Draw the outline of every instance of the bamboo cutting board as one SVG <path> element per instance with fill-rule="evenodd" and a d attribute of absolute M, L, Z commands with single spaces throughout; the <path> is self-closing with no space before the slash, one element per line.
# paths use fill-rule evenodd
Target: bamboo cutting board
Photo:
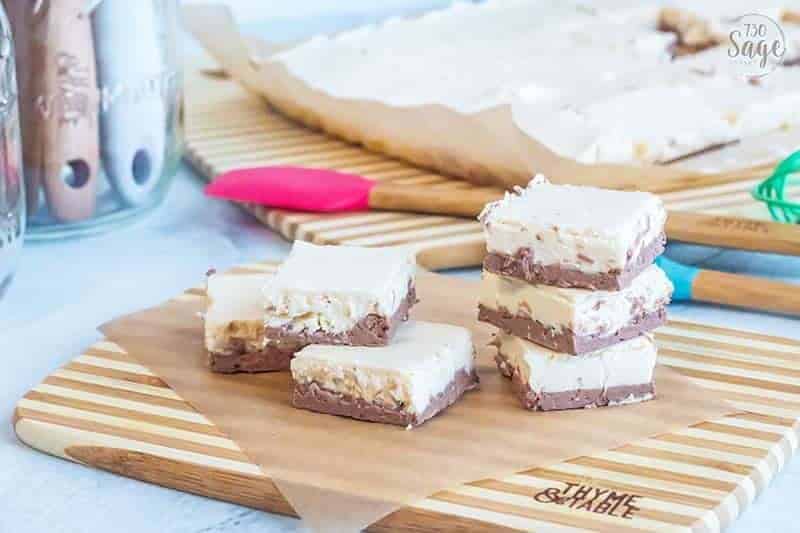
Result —
<path fill-rule="evenodd" d="M 283 164 L 329 168 L 359 174 L 368 178 L 411 187 L 423 186 L 444 191 L 478 188 L 472 184 L 449 178 L 303 127 L 270 109 L 261 97 L 248 93 L 236 82 L 226 78 L 216 71 L 193 71 L 187 84 L 186 157 L 207 181 L 220 173 L 240 167 Z M 245 206 L 262 222 L 289 240 L 301 239 L 318 243 L 376 246 L 403 245 L 417 251 L 418 263 L 432 270 L 479 265 L 486 253 L 481 227 L 474 219 L 392 212 L 376 212 L 329 215 L 290 212 L 256 206 Z M 750 179 L 726 184 L 674 192 L 662 195 L 669 209 L 758 220 L 769 220 L 768 209 L 750 197 L 750 190 L 765 176 L 755 175 Z M 751 232 L 755 240 L 765 238 L 755 222 Z M 742 222 L 720 219 L 721 224 Z M 800 200 L 799 190 L 794 200 Z"/>
<path fill-rule="evenodd" d="M 720 391 L 742 412 L 590 456 L 580 457 L 546 468 L 528 470 L 502 479 L 487 479 L 446 490 L 393 513 L 370 528 L 376 532 L 412 528 L 417 531 L 592 530 L 623 532 L 642 530 L 719 531 L 731 523 L 771 481 L 797 450 L 800 419 L 800 342 L 691 323 L 672 322 L 657 333 L 661 363 L 670 366 L 706 388 Z M 46 453 L 133 478 L 273 512 L 293 515 L 293 510 L 267 476 L 228 437 L 169 388 L 157 375 L 138 364 L 114 343 L 100 342 L 45 379 L 19 402 L 13 421 L 20 440 Z M 275 265 L 254 264 L 241 268 L 239 272 L 273 272 Z M 191 289 L 178 298 L 203 299 L 203 289 Z"/>

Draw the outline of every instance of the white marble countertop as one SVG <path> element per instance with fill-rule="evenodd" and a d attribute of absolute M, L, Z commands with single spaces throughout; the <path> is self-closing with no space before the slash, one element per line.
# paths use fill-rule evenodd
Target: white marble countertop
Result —
<path fill-rule="evenodd" d="M 16 401 L 43 378 L 100 337 L 95 327 L 112 317 L 157 303 L 198 282 L 210 265 L 221 269 L 252 260 L 281 260 L 290 245 L 233 206 L 203 198 L 200 185 L 187 168 L 182 168 L 163 206 L 133 226 L 99 237 L 82 240 L 26 245 L 16 279 L 0 305 L 0 351 L 6 362 L 0 376 L 0 417 L 9 422 Z M 10 423 L 0 425 L 0 533 L 200 532 L 271 532 L 300 530 L 298 521 L 154 486 L 83 467 L 32 451 L 17 441 Z M 797 530 L 795 504 L 800 487 L 800 459 L 794 459 L 730 530 L 736 533 Z M 669 255 L 680 260 L 709 267 L 791 280 L 800 283 L 800 259 L 684 246 L 670 246 Z M 800 338 L 800 320 L 699 305 L 672 305 L 671 316 Z M 476 268 L 451 273 L 477 278 Z M 295 35 L 298 31 L 290 26 L 285 35 Z M 328 22 L 314 28 L 329 28 Z"/>

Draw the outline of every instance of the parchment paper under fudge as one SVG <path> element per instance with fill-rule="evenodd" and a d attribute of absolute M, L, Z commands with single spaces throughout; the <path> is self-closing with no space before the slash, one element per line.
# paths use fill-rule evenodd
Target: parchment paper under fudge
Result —
<path fill-rule="evenodd" d="M 418 426 L 455 402 L 467 391 L 477 387 L 479 381 L 474 362 L 475 354 L 470 331 L 457 326 L 417 321 L 402 325 L 389 346 L 371 348 L 347 346 L 310 345 L 298 352 L 290 365 L 294 382 L 293 403 L 295 407 L 368 421 L 407 426 Z"/>
<path fill-rule="evenodd" d="M 513 390 L 526 409 L 545 411 L 627 404 L 652 399 L 655 395 L 655 385 L 653 377 L 657 354 L 656 344 L 648 333 L 600 350 L 580 355 L 573 355 L 555 352 L 539 345 L 499 331 L 493 342 L 497 349 L 496 361 L 501 374 L 511 378 Z"/>
<path fill-rule="evenodd" d="M 626 287 L 663 252 L 666 240 L 664 230 L 666 211 L 660 198 L 650 193 L 619 191 L 589 187 L 550 184 L 542 176 L 536 176 L 526 188 L 519 188 L 513 193 L 507 193 L 504 199 L 488 204 L 480 218 L 484 228 L 488 252 L 482 268 L 490 272 L 531 282 L 557 286 L 607 290 L 618 290 Z"/>
<path fill-rule="evenodd" d="M 406 249 L 392 248 L 368 248 L 344 246 L 319 246 L 297 240 L 287 259 L 264 288 L 265 313 L 264 318 L 266 343 L 270 345 L 300 347 L 310 344 L 334 344 L 364 346 L 381 346 L 387 344 L 398 324 L 408 319 L 409 309 L 417 302 L 414 282 L 416 267 L 414 254 Z"/>
<path fill-rule="evenodd" d="M 504 277 L 487 271 L 483 271 L 479 304 L 479 320 L 490 323 L 511 334 L 534 342 L 556 351 L 574 354 L 594 351 L 637 336 L 666 323 L 666 307 L 674 290 L 671 283 L 659 266 L 651 265 L 639 275 L 625 288 L 619 291 L 590 290 L 530 284 L 515 278 Z"/>
<path fill-rule="evenodd" d="M 266 344 L 264 336 L 264 299 L 262 290 L 272 275 L 256 274 L 240 275 L 211 273 L 207 278 L 205 322 L 205 345 L 208 352 L 210 369 L 216 372 L 228 373 L 241 372 L 258 372 L 287 369 L 294 350 Z"/>

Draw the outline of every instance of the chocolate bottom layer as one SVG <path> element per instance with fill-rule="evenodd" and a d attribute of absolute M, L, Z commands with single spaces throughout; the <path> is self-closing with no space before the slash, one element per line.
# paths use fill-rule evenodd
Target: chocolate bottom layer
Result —
<path fill-rule="evenodd" d="M 261 350 L 253 352 L 229 353 L 209 352 L 209 364 L 211 371 L 219 373 L 254 373 L 287 370 L 290 366 L 290 362 L 297 350 L 290 348 L 283 348 L 275 346 L 268 346 Z"/>
<path fill-rule="evenodd" d="M 531 250 L 527 248 L 520 250 L 512 256 L 491 251 L 484 259 L 483 268 L 488 271 L 499 275 L 521 279 L 531 283 L 542 284 L 561 287 L 572 287 L 598 290 L 620 290 L 628 286 L 635 277 L 652 264 L 656 257 L 663 253 L 666 242 L 666 237 L 663 233 L 644 247 L 638 256 L 630 259 L 624 269 L 593 273 L 585 272 L 575 268 L 563 266 L 559 264 L 545 265 L 536 262 Z"/>
<path fill-rule="evenodd" d="M 614 332 L 588 335 L 579 335 L 567 327 L 559 331 L 527 316 L 522 314 L 512 315 L 507 309 L 502 308 L 498 310 L 479 305 L 478 319 L 496 326 L 514 336 L 525 339 L 558 352 L 573 354 L 582 354 L 608 347 L 620 342 L 634 338 L 644 333 L 652 330 L 667 322 L 666 308 L 662 307 L 655 311 L 644 313 L 635 318 L 627 325 Z"/>
<path fill-rule="evenodd" d="M 374 314 L 367 315 L 348 331 L 340 333 L 332 333 L 323 331 L 292 333 L 283 328 L 265 328 L 264 334 L 268 344 L 260 351 L 249 351 L 242 339 L 231 339 L 224 352 L 209 352 L 209 366 L 212 371 L 222 373 L 232 373 L 243 372 L 252 373 L 289 370 L 291 360 L 296 352 L 310 344 L 346 345 L 361 346 L 385 346 L 400 323 L 408 320 L 410 308 L 417 302 L 415 287 L 412 285 L 404 299 L 391 317 Z"/>
<path fill-rule="evenodd" d="M 321 413 L 342 416 L 366 421 L 405 426 L 417 426 L 441 412 L 460 398 L 464 393 L 477 387 L 480 379 L 475 371 L 469 372 L 462 370 L 456 374 L 453 380 L 444 391 L 433 397 L 422 414 L 408 412 L 400 407 L 391 407 L 367 401 L 361 398 L 340 394 L 321 387 L 316 381 L 308 384 L 295 383 L 292 400 L 293 406 Z"/>
<path fill-rule="evenodd" d="M 636 403 L 649 400 L 655 398 L 655 382 L 641 384 L 616 386 L 605 389 L 588 389 L 553 392 L 536 392 L 531 389 L 530 385 L 522 380 L 518 372 L 514 372 L 511 378 L 512 389 L 519 399 L 524 408 L 531 410 L 544 411 L 600 407 Z"/>

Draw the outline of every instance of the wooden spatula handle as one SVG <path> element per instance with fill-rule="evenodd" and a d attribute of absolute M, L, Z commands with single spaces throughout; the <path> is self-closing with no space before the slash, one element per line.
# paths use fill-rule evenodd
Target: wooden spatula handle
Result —
<path fill-rule="evenodd" d="M 694 280 L 692 288 L 692 299 L 713 303 L 786 314 L 800 315 L 800 286 L 747 276 L 714 271 L 701 270 Z"/>
<path fill-rule="evenodd" d="M 800 255 L 800 228 L 792 225 L 775 222 L 720 215 L 713 215 L 676 211 L 671 211 L 667 220 L 666 233 L 670 239 L 700 244 L 746 250 L 795 255 Z"/>
<path fill-rule="evenodd" d="M 502 198 L 503 190 L 495 188 L 488 188 L 442 189 L 430 186 L 420 187 L 384 184 L 380 183 L 371 190 L 369 200 L 369 206 L 374 209 L 415 212 L 475 218 L 482 210 L 486 203 Z"/>
<path fill-rule="evenodd" d="M 793 226 L 774 222 L 728 216 L 722 216 L 676 211 L 670 211 L 665 230 L 669 239 L 707 245 L 773 253 L 800 255 L 800 230 Z M 503 191 L 496 188 L 439 188 L 428 186 L 420 187 L 384 184 L 380 183 L 371 190 L 369 201 L 370 208 L 467 217 L 476 217 L 487 203 L 502 198 Z"/>

